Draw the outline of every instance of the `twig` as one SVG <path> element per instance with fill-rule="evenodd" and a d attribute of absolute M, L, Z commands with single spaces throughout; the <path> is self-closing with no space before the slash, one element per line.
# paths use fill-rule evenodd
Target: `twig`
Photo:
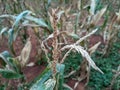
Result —
<path fill-rule="evenodd" d="M 76 73 L 80 68 L 80 66 L 78 66 L 77 70 L 75 70 L 71 71 L 68 75 L 64 76 L 64 78 L 67 78 Z"/>
<path fill-rule="evenodd" d="M 47 61 L 50 65 L 50 60 L 48 56 L 48 51 L 45 49 L 44 42 L 42 42 L 41 47 L 42 49 L 45 53 L 47 60 Z"/>
<path fill-rule="evenodd" d="M 67 75 L 63 77 L 66 78 L 67 78 L 76 73 L 76 70 L 72 71 Z"/>
<path fill-rule="evenodd" d="M 73 90 L 71 87 L 64 83 L 63 86 L 64 87 L 68 88 L 69 90 Z"/>
<path fill-rule="evenodd" d="M 70 48 L 68 52 L 65 54 L 60 63 L 63 63 L 66 58 L 70 52 L 71 52 L 73 48 Z"/>

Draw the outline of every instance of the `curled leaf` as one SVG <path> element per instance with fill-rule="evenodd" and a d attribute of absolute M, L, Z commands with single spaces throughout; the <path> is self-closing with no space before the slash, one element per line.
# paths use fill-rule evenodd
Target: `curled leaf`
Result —
<path fill-rule="evenodd" d="M 6 27 L 1 30 L 0 31 L 0 36 L 4 34 L 6 31 L 7 33 L 7 29 L 9 28 Z"/>
<path fill-rule="evenodd" d="M 24 11 L 17 16 L 15 21 L 13 25 L 13 28 L 17 28 L 21 19 L 22 19 L 26 16 L 32 13 L 31 11 L 27 10 L 25 11 Z"/>
<path fill-rule="evenodd" d="M 9 64 L 8 60 L 6 59 L 12 56 L 10 54 L 8 51 L 3 51 L 5 52 L 0 53 L 0 58 L 7 64 Z"/>
<path fill-rule="evenodd" d="M 27 63 L 29 60 L 29 58 L 32 46 L 30 39 L 30 37 L 27 41 L 27 42 L 24 47 L 22 51 L 21 52 L 20 58 L 18 59 L 20 59 L 21 67 L 24 67 Z"/>

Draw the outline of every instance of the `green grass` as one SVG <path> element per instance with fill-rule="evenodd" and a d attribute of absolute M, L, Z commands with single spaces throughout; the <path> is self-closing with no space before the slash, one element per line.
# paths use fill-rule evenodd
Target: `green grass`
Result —
<path fill-rule="evenodd" d="M 96 64 L 104 73 L 105 74 L 98 73 L 100 72 L 93 70 L 95 69 L 91 69 L 90 78 L 90 82 L 89 80 L 88 87 L 91 88 L 93 89 L 91 90 L 105 90 L 105 88 L 109 87 L 110 84 L 113 77 L 114 73 L 112 73 L 113 68 L 114 69 L 117 70 L 117 68 L 120 63 L 120 53 L 119 55 L 120 51 L 119 53 L 120 47 L 120 43 L 118 42 L 116 43 L 114 43 L 109 56 L 105 58 L 106 57 L 100 57 L 103 56 L 97 53 L 97 52 L 92 55 L 92 58 Z M 73 70 L 76 70 L 77 68 L 80 64 L 82 59 L 80 54 L 76 53 L 70 53 L 70 54 L 66 60 L 65 63 L 66 67 L 65 65 L 66 69 L 65 67 L 65 75 L 69 72 Z M 120 88 L 115 85 L 117 85 L 120 83 L 116 83 L 113 87 L 113 90 L 117 90 Z M 90 90 L 89 88 L 88 90 Z"/>
<path fill-rule="evenodd" d="M 104 90 L 104 88 L 108 87 L 110 85 L 112 78 L 114 74 L 112 72 L 113 68 L 114 69 L 116 70 L 120 63 L 120 56 L 119 52 L 120 48 L 120 43 L 115 43 L 114 42 L 113 47 L 111 50 L 109 57 L 105 58 L 98 58 L 97 60 L 96 56 L 98 55 L 96 55 L 93 57 L 95 62 L 97 65 L 104 73 L 103 75 L 98 72 L 97 72 L 94 70 L 91 71 L 90 81 L 88 86 L 93 87 L 94 87 L 94 90 L 97 90 L 95 89 L 99 90 L 103 89 Z M 115 86 L 114 85 L 113 89 L 117 90 L 119 89 Z"/>

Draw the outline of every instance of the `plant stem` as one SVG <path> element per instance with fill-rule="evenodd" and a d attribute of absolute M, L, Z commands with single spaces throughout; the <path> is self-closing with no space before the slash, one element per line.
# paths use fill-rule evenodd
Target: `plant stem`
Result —
<path fill-rule="evenodd" d="M 57 32 L 57 17 L 55 13 L 57 12 L 53 11 L 53 30 L 54 28 L 53 35 L 53 42 L 52 43 L 53 49 L 52 53 L 53 51 L 53 57 L 52 55 L 53 61 L 52 65 L 53 63 L 52 67 L 53 65 L 53 76 L 55 79 L 56 71 L 56 65 L 58 61 L 58 57 L 59 59 L 58 55 L 58 51 L 57 48 L 58 50 L 58 45 Z"/>

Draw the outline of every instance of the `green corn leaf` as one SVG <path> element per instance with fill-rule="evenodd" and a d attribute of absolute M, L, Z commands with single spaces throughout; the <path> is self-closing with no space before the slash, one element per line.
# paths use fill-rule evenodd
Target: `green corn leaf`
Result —
<path fill-rule="evenodd" d="M 15 22 L 13 24 L 12 29 L 9 30 L 11 31 L 9 31 L 11 35 L 10 39 L 11 37 L 11 43 L 14 39 L 15 41 L 17 36 L 18 36 L 18 32 L 22 29 L 19 28 L 19 24 L 20 22 L 24 17 L 30 15 L 28 14 L 32 14 L 32 12 L 28 10 L 27 10 L 25 11 L 24 11 L 17 16 Z"/>
<path fill-rule="evenodd" d="M 65 65 L 63 64 L 59 64 L 59 62 L 56 66 L 57 72 L 58 70 L 57 78 L 58 82 L 57 80 L 57 85 L 55 86 L 58 86 L 59 90 L 63 90 L 64 77 L 64 73 Z"/>
<path fill-rule="evenodd" d="M 55 86 L 56 82 L 54 79 L 49 79 L 42 84 L 38 84 L 34 85 L 35 86 L 30 89 L 31 90 L 53 90 Z M 40 82 L 40 81 L 39 80 L 39 82 Z"/>
<path fill-rule="evenodd" d="M 15 72 L 20 73 L 20 64 L 18 60 L 14 58 L 8 58 L 7 60 L 9 64 Z"/>
<path fill-rule="evenodd" d="M 51 70 L 49 70 L 51 69 L 47 67 L 42 74 L 39 74 L 41 75 L 37 78 L 35 79 L 37 80 L 33 81 L 33 84 L 31 88 L 29 89 L 32 90 L 45 90 L 45 88 L 44 84 L 47 79 L 48 81 L 48 77 L 49 79 L 52 74 Z"/>
<path fill-rule="evenodd" d="M 13 38 L 14 34 L 13 36 L 14 32 L 14 30 L 13 29 L 9 29 L 8 34 L 9 38 L 8 42 L 10 46 L 11 46 L 14 40 L 14 36 Z"/>
<path fill-rule="evenodd" d="M 6 90 L 7 88 L 7 84 L 2 84 L 4 85 L 0 85 L 0 90 Z"/>
<path fill-rule="evenodd" d="M 78 25 L 79 21 L 80 13 L 77 13 L 75 23 L 74 27 L 75 29 L 75 35 L 77 33 Z"/>
<path fill-rule="evenodd" d="M 56 81 L 53 79 L 48 79 L 47 81 L 42 84 L 39 84 L 39 83 L 35 85 L 34 84 L 34 88 L 33 86 L 30 90 L 53 90 L 55 86 Z M 39 82 L 40 82 L 40 81 L 39 80 Z"/>
<path fill-rule="evenodd" d="M 51 4 L 51 0 L 48 0 L 48 4 L 47 2 L 48 8 Z"/>
<path fill-rule="evenodd" d="M 19 31 L 21 29 L 19 29 L 16 31 L 12 28 L 8 30 L 8 39 L 9 37 L 8 41 L 9 47 L 11 51 L 14 55 L 16 54 L 13 47 L 13 43 L 16 39 Z"/>
<path fill-rule="evenodd" d="M 53 90 L 55 86 L 56 82 L 56 80 L 52 79 L 50 79 L 46 81 L 43 86 L 44 89 L 42 90 Z M 39 90 L 41 90 L 40 88 Z"/>
<path fill-rule="evenodd" d="M 75 39 L 79 39 L 80 37 L 76 34 L 72 33 L 68 34 L 73 38 Z"/>
<path fill-rule="evenodd" d="M 9 47 L 12 53 L 15 55 L 15 52 L 13 46 L 13 42 L 15 38 L 14 35 L 14 30 L 13 29 L 9 29 L 8 34 L 9 39 L 8 40 Z"/>
<path fill-rule="evenodd" d="M 49 20 L 48 19 L 48 23 L 47 21 L 49 32 L 52 33 L 53 31 L 53 29 Z"/>
<path fill-rule="evenodd" d="M 6 15 L 0 15 L 0 19 L 7 18 L 11 18 L 9 19 L 15 20 L 16 18 L 16 16 L 12 15 L 4 14 Z"/>
<path fill-rule="evenodd" d="M 39 18 L 36 18 L 32 16 L 28 16 L 24 18 L 30 21 L 32 21 L 39 25 L 43 27 L 48 27 L 48 26 L 43 19 Z"/>
<path fill-rule="evenodd" d="M 7 32 L 7 29 L 9 28 L 6 27 L 4 28 L 0 31 L 0 36 Z"/>
<path fill-rule="evenodd" d="M 62 75 L 63 75 L 65 67 L 65 66 L 66 65 L 57 63 L 56 68 L 59 74 L 60 73 Z"/>
<path fill-rule="evenodd" d="M 21 20 L 22 19 L 26 16 L 32 13 L 31 11 L 27 10 L 25 11 L 24 11 L 17 16 L 15 21 L 13 25 L 13 28 L 18 28 L 19 24 L 19 23 Z"/>
<path fill-rule="evenodd" d="M 14 70 L 14 71 L 19 73 L 19 63 L 16 59 L 12 58 L 12 57 L 8 51 L 3 51 L 5 52 L 0 53 L 0 58 Z"/>
<path fill-rule="evenodd" d="M 52 74 L 52 72 L 48 66 L 41 75 L 37 78 L 36 79 L 36 80 L 32 82 L 32 85 L 30 84 L 28 85 L 32 86 L 30 89 L 31 90 L 53 90 L 53 89 L 55 86 L 56 81 L 54 79 L 50 79 L 50 77 Z M 56 65 L 56 69 L 58 73 L 58 74 L 60 77 L 60 82 L 61 86 L 60 84 L 61 87 L 63 83 L 63 79 L 64 73 L 63 75 L 65 66 L 64 64 L 58 64 Z M 62 90 L 61 88 L 60 90 Z"/>
<path fill-rule="evenodd" d="M 22 78 L 24 76 L 22 75 L 21 75 L 11 70 L 0 69 L 0 73 L 2 76 L 3 77 L 9 79 L 15 79 Z"/>
<path fill-rule="evenodd" d="M 5 63 L 9 64 L 7 58 L 12 56 L 10 54 L 8 51 L 2 51 L 4 52 L 0 53 L 0 57 Z"/>
<path fill-rule="evenodd" d="M 15 41 L 17 37 L 19 32 L 21 29 L 18 29 L 16 30 L 12 28 L 8 30 L 8 36 L 9 38 L 8 42 L 10 46 L 12 45 L 13 41 Z"/>

